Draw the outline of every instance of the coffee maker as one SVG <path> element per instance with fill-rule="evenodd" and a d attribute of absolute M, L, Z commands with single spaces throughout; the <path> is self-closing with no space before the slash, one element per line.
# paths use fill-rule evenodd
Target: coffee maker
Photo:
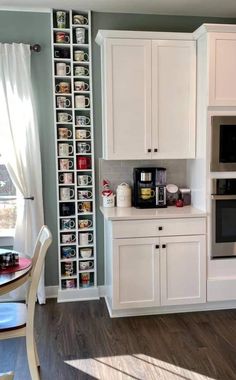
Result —
<path fill-rule="evenodd" d="M 160 208 L 167 207 L 166 196 L 166 169 L 161 167 L 153 167 L 149 168 L 134 168 L 133 173 L 133 189 L 134 187 L 133 196 L 133 201 L 134 207 L 139 208 Z"/>

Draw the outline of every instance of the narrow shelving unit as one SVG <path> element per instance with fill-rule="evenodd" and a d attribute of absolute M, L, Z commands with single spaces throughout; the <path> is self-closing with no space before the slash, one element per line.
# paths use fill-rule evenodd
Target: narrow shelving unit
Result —
<path fill-rule="evenodd" d="M 59 283 L 58 302 L 86 299 L 98 298 L 96 254 L 95 186 L 94 161 L 93 105 L 92 88 L 92 76 L 91 27 L 91 13 L 77 10 L 51 10 L 51 28 L 53 76 L 54 120 L 55 129 L 57 198 L 58 240 Z"/>

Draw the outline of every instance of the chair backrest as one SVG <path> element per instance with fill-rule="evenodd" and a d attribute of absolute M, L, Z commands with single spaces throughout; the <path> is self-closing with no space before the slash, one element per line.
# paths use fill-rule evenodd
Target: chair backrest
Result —
<path fill-rule="evenodd" d="M 39 232 L 35 246 L 34 253 L 32 261 L 33 262 L 32 267 L 31 274 L 30 278 L 31 282 L 29 286 L 28 299 L 28 311 L 31 311 L 31 313 L 34 313 L 35 302 L 38 285 L 45 257 L 48 249 L 51 244 L 52 240 L 52 236 L 50 231 L 47 226 L 44 225 Z"/>

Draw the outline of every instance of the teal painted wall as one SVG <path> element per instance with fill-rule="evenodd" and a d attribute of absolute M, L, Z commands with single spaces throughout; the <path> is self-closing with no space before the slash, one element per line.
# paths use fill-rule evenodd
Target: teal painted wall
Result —
<path fill-rule="evenodd" d="M 14 12 L 0 11 L 0 42 L 23 42 L 32 44 L 38 43 L 42 46 L 42 50 L 39 54 L 35 53 L 32 56 L 32 79 L 35 93 L 39 124 L 42 160 L 45 221 L 50 228 L 54 236 L 54 240 L 53 244 L 50 248 L 46 261 L 46 285 L 58 285 L 58 277 L 57 249 L 56 194 L 55 155 L 54 138 L 51 63 L 50 32 L 50 14 L 42 13 Z M 202 17 L 165 16 L 151 15 L 119 14 L 93 13 L 92 18 L 93 60 L 94 108 L 95 142 L 96 170 L 98 180 L 98 159 L 102 153 L 102 130 L 101 109 L 100 48 L 94 42 L 98 29 L 143 30 L 157 31 L 190 32 L 194 30 L 204 22 L 217 23 L 236 23 L 235 19 L 206 18 Z M 104 279 L 103 270 L 103 218 L 98 210 L 97 215 L 98 270 L 98 280 L 99 284 L 103 284 Z"/>

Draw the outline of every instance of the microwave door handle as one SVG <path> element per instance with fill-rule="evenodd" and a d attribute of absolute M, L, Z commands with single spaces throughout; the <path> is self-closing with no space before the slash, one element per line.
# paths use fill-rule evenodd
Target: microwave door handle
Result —
<path fill-rule="evenodd" d="M 236 194 L 230 195 L 222 195 L 212 194 L 211 197 L 212 200 L 236 200 Z"/>

